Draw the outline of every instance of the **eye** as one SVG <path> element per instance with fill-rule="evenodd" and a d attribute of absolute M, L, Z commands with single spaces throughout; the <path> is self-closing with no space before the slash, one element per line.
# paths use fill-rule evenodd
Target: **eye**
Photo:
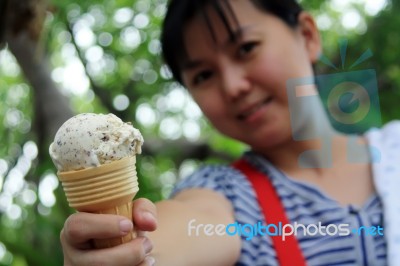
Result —
<path fill-rule="evenodd" d="M 239 57 L 243 57 L 249 54 L 257 47 L 258 43 L 259 42 L 252 41 L 250 42 L 246 42 L 241 44 L 238 51 L 238 55 Z"/>
<path fill-rule="evenodd" d="M 195 75 L 192 81 L 193 86 L 194 85 L 198 85 L 207 80 L 212 76 L 212 71 L 206 70 L 202 71 L 201 71 Z"/>

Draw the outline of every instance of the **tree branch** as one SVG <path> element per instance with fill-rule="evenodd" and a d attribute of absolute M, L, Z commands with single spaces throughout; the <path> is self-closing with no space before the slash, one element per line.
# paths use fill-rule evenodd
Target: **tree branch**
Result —
<path fill-rule="evenodd" d="M 98 85 L 88 71 L 88 63 L 81 50 L 79 46 L 77 45 L 72 28 L 72 26 L 66 17 L 64 15 L 64 19 L 67 31 L 71 34 L 71 41 L 77 51 L 78 57 L 82 63 L 84 67 L 86 76 L 88 77 L 91 87 L 96 96 L 99 98 L 104 107 L 106 107 L 110 112 L 115 114 L 123 120 L 127 120 L 129 115 L 129 120 L 133 122 L 131 116 L 124 111 L 120 111 L 115 108 L 112 101 L 113 97 L 108 88 L 108 90 Z M 137 101 L 138 97 L 134 92 L 133 88 L 135 84 L 135 80 L 129 79 L 125 85 L 123 86 L 121 91 L 127 94 L 131 102 Z"/>
<path fill-rule="evenodd" d="M 9 2 L 6 21 L 7 27 L 5 35 L 5 39 L 9 46 L 9 48 L 15 57 L 26 79 L 30 84 L 33 90 L 34 104 L 34 112 L 33 131 L 35 134 L 39 148 L 39 160 L 44 159 L 43 156 L 48 153 L 48 143 L 54 136 L 61 124 L 73 115 L 67 98 L 63 96 L 55 83 L 51 77 L 51 71 L 48 60 L 45 54 L 41 51 L 39 43 L 39 35 L 45 18 L 47 7 L 45 0 L 30 0 L 28 1 L 13 1 Z"/>
<path fill-rule="evenodd" d="M 115 114 L 120 117 L 121 117 L 121 112 L 115 109 L 112 102 L 112 96 L 107 89 L 101 87 L 95 82 L 93 78 L 88 71 L 87 68 L 88 63 L 83 54 L 80 48 L 77 44 L 74 35 L 72 28 L 68 20 L 64 19 L 67 20 L 65 22 L 67 30 L 70 33 L 71 37 L 71 41 L 77 51 L 78 57 L 82 63 L 84 67 L 86 76 L 88 77 L 90 84 L 91 87 L 95 94 L 100 100 L 104 107 L 105 107 L 111 112 Z"/>
<path fill-rule="evenodd" d="M 8 4 L 8 0 L 0 0 L 0 49 L 2 49 L 4 47 L 5 43 L 5 37 L 7 26 L 7 19 L 6 21 L 7 16 Z"/>
<path fill-rule="evenodd" d="M 183 139 L 172 141 L 163 140 L 157 139 L 146 139 L 142 151 L 143 155 L 154 156 L 165 156 L 173 159 L 176 165 L 180 165 L 183 161 L 187 159 L 191 159 L 204 160 L 208 158 L 215 158 L 219 159 L 223 161 L 229 162 L 235 159 L 232 155 L 221 151 L 217 151 L 213 149 L 205 142 L 200 142 L 194 143 Z"/>

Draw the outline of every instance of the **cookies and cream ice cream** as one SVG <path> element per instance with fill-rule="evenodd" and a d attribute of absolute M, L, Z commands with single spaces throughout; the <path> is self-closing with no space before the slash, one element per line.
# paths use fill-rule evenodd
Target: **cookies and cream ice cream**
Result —
<path fill-rule="evenodd" d="M 84 113 L 71 118 L 62 125 L 56 134 L 54 141 L 49 148 L 50 155 L 58 170 L 58 177 L 62 184 L 69 206 L 81 212 L 122 215 L 132 220 L 132 200 L 139 189 L 136 168 L 136 154 L 141 153 L 141 147 L 143 143 L 143 138 L 140 132 L 129 123 L 125 123 L 119 118 L 112 114 L 102 114 Z M 130 233 L 124 236 L 108 239 L 94 239 L 94 244 L 96 248 L 110 247 L 131 241 L 136 235 L 135 229 Z"/>
<path fill-rule="evenodd" d="M 82 113 L 71 118 L 62 125 L 56 134 L 54 141 L 50 146 L 49 150 L 51 158 L 59 171 L 65 171 L 78 170 L 101 165 L 130 156 L 134 156 L 141 153 L 141 147 L 143 143 L 143 138 L 140 132 L 129 123 L 125 123 L 119 118 L 112 114 L 104 114 Z"/>

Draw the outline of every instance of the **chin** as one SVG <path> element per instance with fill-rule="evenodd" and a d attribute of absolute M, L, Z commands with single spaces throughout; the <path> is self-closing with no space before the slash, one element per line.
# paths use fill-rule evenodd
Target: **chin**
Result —
<path fill-rule="evenodd" d="M 291 134 L 283 133 L 286 131 L 279 130 L 271 132 L 271 130 L 267 133 L 261 135 L 254 139 L 250 145 L 254 151 L 264 151 L 273 149 L 277 149 L 282 146 L 283 146 L 288 143 L 292 140 Z"/>

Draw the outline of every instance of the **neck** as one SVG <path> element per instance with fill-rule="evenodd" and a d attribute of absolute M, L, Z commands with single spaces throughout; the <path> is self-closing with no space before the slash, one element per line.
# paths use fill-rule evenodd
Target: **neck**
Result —
<path fill-rule="evenodd" d="M 323 138 L 317 138 L 313 140 L 299 141 L 291 140 L 273 149 L 269 149 L 265 151 L 257 151 L 278 168 L 285 172 L 292 172 L 306 169 L 313 170 L 320 173 L 326 170 L 342 167 L 349 164 L 369 163 L 369 155 L 367 143 L 364 138 L 356 136 L 349 136 L 333 131 L 331 132 L 326 132 Z"/>
<path fill-rule="evenodd" d="M 287 169 L 292 170 L 308 168 L 319 169 L 324 169 L 332 167 L 335 162 L 343 161 L 347 160 L 349 148 L 349 137 L 337 131 L 332 127 L 320 101 L 314 98 L 313 101 L 309 101 L 307 106 L 300 106 L 298 113 L 303 115 L 299 115 L 291 118 L 292 122 L 291 127 L 293 133 L 288 137 L 287 141 L 282 141 L 281 144 L 271 148 L 271 147 L 258 151 L 279 168 L 283 170 Z M 364 149 L 360 154 L 366 154 Z"/>
<path fill-rule="evenodd" d="M 294 171 L 304 169 L 313 169 L 318 172 L 335 167 L 341 167 L 347 163 L 351 163 L 350 160 L 356 158 L 358 162 L 369 163 L 369 154 L 366 141 L 361 137 L 346 135 L 335 130 L 331 125 L 321 102 L 318 97 L 313 97 L 305 104 L 296 106 L 292 112 L 297 115 L 291 116 L 291 129 L 293 133 L 288 137 L 286 141 L 282 141 L 281 144 L 273 147 L 266 147 L 256 151 L 261 154 L 277 167 L 284 171 Z"/>
<path fill-rule="evenodd" d="M 289 169 L 291 170 L 301 168 L 328 168 L 332 161 L 332 146 L 339 142 L 343 142 L 341 134 L 329 134 L 329 138 L 326 134 L 324 137 L 316 138 L 312 140 L 301 141 L 297 141 L 293 139 L 284 143 L 278 147 L 261 152 L 268 160 L 280 169 Z"/>

